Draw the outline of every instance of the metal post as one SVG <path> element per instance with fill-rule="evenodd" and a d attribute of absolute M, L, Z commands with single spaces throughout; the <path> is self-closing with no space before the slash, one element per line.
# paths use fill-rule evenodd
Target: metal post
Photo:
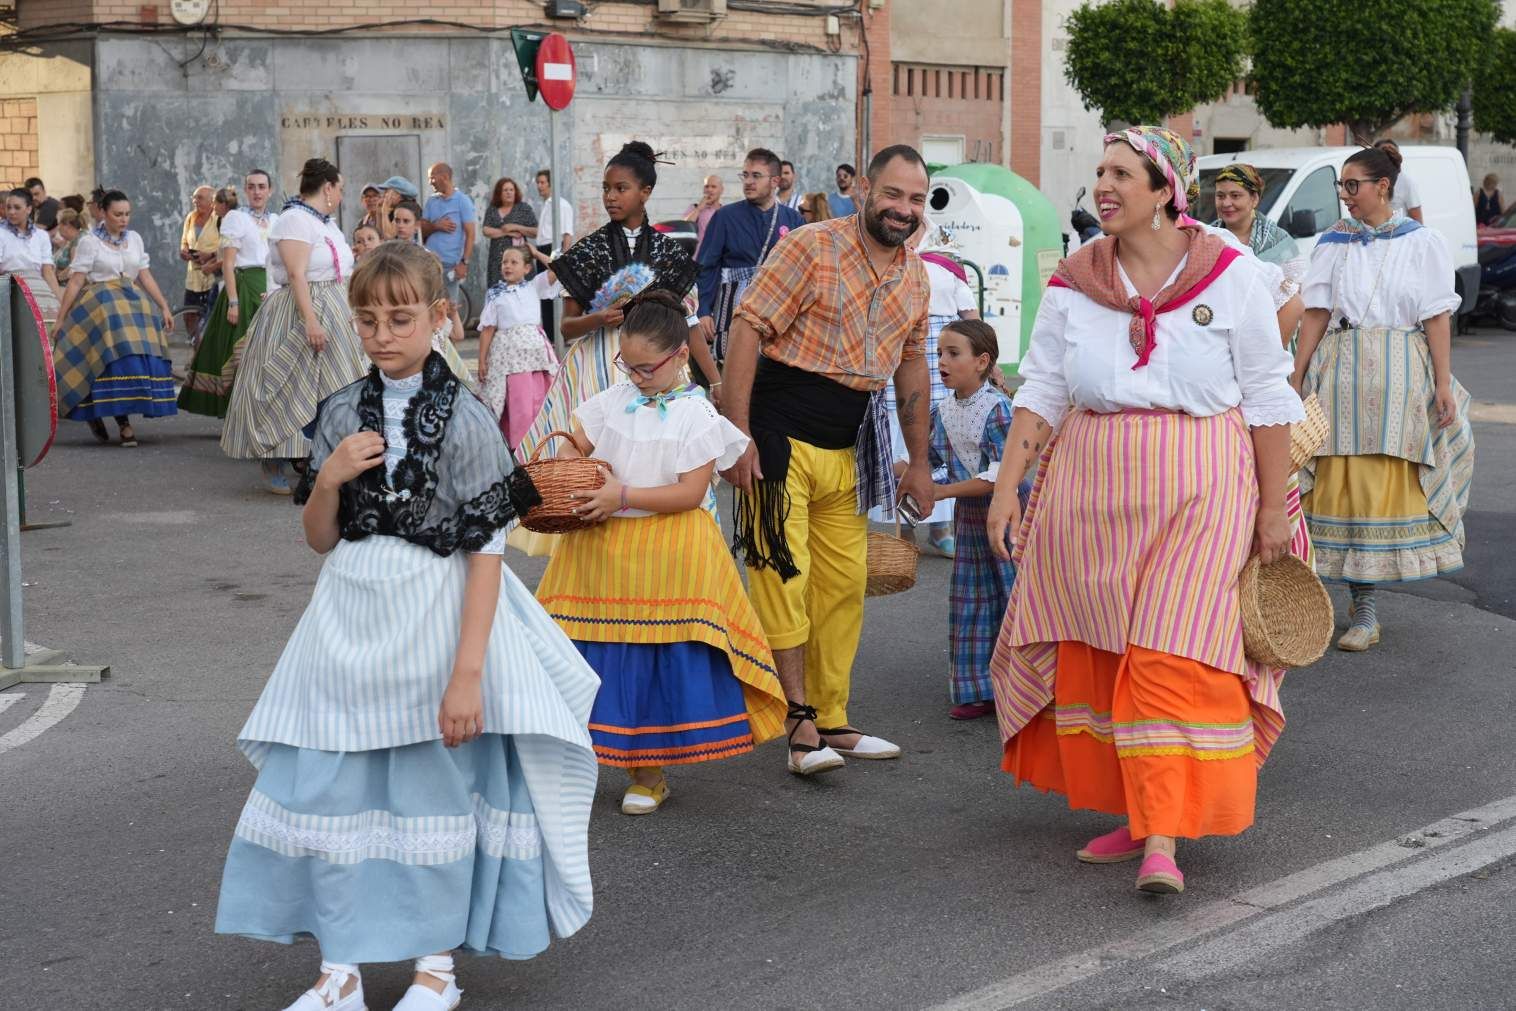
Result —
<path fill-rule="evenodd" d="M 1472 93 L 1470 88 L 1465 88 L 1456 106 L 1457 119 L 1456 124 L 1456 146 L 1467 163 L 1469 155 L 1469 142 L 1472 123 Z"/>
<path fill-rule="evenodd" d="M 548 219 L 550 231 L 550 257 L 557 251 L 561 232 L 557 207 L 560 199 L 562 180 L 559 173 L 558 144 L 558 113 L 549 108 L 550 144 L 550 192 L 548 202 Z M 549 336 L 554 346 L 564 348 L 564 343 L 561 338 L 561 320 L 562 314 L 561 297 L 555 296 L 552 300 L 552 311 L 551 315 L 552 331 Z"/>
<path fill-rule="evenodd" d="M 15 412 L 14 353 L 10 307 L 12 295 L 10 277 L 0 278 L 0 515 L 0 565 L 3 569 L 3 608 L 0 612 L 0 644 L 3 648 L 3 667 L 13 670 L 26 666 L 24 643 L 20 527 L 20 506 L 19 469 Z"/>

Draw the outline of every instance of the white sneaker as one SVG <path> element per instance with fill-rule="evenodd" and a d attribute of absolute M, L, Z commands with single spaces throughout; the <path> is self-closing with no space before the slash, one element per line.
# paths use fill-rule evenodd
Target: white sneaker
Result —
<path fill-rule="evenodd" d="M 350 967 L 341 967 L 324 961 L 320 969 L 327 979 L 319 986 L 306 991 L 293 1003 L 287 1006 L 283 1011 L 367 1011 L 361 977 Z M 357 981 L 353 991 L 344 998 L 340 993 L 351 977 Z"/>
<path fill-rule="evenodd" d="M 456 977 L 453 971 L 453 959 L 449 956 L 428 955 L 416 960 L 414 966 L 415 972 L 432 976 L 446 985 L 441 993 L 421 984 L 413 983 L 395 1006 L 393 1011 L 452 1011 L 459 1006 L 463 992 L 456 984 Z"/>

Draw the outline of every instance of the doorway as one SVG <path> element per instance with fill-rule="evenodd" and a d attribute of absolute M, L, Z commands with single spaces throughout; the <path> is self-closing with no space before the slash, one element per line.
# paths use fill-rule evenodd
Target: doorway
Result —
<path fill-rule="evenodd" d="M 397 174 L 416 184 L 419 192 L 424 192 L 421 176 L 420 136 L 416 134 L 398 135 L 365 135 L 341 136 L 337 138 L 337 164 L 344 180 L 344 195 L 338 218 L 339 225 L 348 235 L 363 216 L 362 188 L 369 183 L 380 183 Z"/>

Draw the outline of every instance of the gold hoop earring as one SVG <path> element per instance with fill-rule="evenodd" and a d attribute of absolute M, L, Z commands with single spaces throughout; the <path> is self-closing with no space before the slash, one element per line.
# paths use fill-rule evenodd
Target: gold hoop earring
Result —
<path fill-rule="evenodd" d="M 1151 223 L 1151 230 L 1158 231 L 1161 227 L 1161 214 L 1162 206 L 1156 204 Z"/>

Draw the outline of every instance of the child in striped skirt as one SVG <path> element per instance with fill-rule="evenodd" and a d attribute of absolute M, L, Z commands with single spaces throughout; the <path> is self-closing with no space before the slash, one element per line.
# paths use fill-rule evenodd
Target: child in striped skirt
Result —
<path fill-rule="evenodd" d="M 994 558 L 987 538 L 986 517 L 1013 412 L 1011 398 L 1004 390 L 998 366 L 998 342 L 993 327 L 979 319 L 950 322 L 939 334 L 938 370 L 950 394 L 932 408 L 930 459 L 934 472 L 946 467 L 946 480 L 938 482 L 937 499 L 957 499 L 953 517 L 956 546 L 949 598 L 950 719 L 969 720 L 995 713 L 989 663 L 1015 577 L 1014 564 Z"/>
<path fill-rule="evenodd" d="M 366 255 L 350 282 L 356 328 L 374 369 L 324 400 L 312 428 L 310 464 L 296 492 L 309 545 L 327 557 L 311 601 L 237 740 L 259 772 L 230 844 L 219 901 L 216 931 L 287 943 L 314 938 L 322 959 L 319 977 L 286 1011 L 364 1011 L 359 963 L 415 960 L 414 982 L 396 1007 L 400 1011 L 450 1011 L 461 1000 L 452 954 L 456 947 L 513 959 L 528 959 L 587 922 L 592 904 L 586 835 L 597 770 L 586 726 L 598 680 L 574 647 L 502 562 L 505 525 L 536 496 L 499 437 L 495 419 L 429 344 L 447 303 L 440 264 L 420 246 L 389 241 Z"/>
<path fill-rule="evenodd" d="M 560 451 L 605 462 L 606 483 L 594 492 L 580 493 L 577 511 L 595 525 L 565 535 L 539 586 L 538 597 L 602 679 L 588 726 L 600 764 L 628 769 L 632 781 L 621 802 L 622 813 L 637 815 L 655 812 L 670 794 L 662 767 L 735 756 L 781 733 L 787 707 L 767 642 L 715 519 L 702 507 L 715 469 L 733 465 L 748 440 L 708 402 L 699 387 L 684 381 L 689 327 L 678 298 L 656 290 L 629 303 L 615 366 L 628 378 L 574 408 L 573 446 Z"/>

